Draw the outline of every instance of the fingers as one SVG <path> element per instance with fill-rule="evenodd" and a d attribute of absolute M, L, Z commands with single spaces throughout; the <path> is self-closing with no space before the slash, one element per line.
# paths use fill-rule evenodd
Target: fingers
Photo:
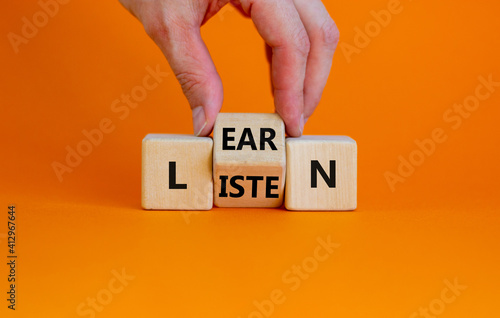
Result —
<path fill-rule="evenodd" d="M 206 46 L 201 37 L 200 28 L 205 10 L 194 9 L 184 6 L 179 10 L 191 10 L 187 13 L 169 7 L 170 12 L 176 12 L 168 14 L 166 9 L 160 8 L 148 9 L 147 13 L 141 12 L 141 19 L 145 27 L 146 31 L 162 50 L 179 82 L 190 105 L 192 111 L 194 135 L 199 136 L 208 136 L 212 130 L 217 115 L 221 109 L 223 98 L 223 89 L 221 80 Z M 197 12 L 204 12 L 198 15 Z"/>
<path fill-rule="evenodd" d="M 338 31 L 333 21 L 320 0 L 231 0 L 236 7 L 252 18 L 259 32 L 272 51 L 271 64 L 271 75 L 276 111 L 284 120 L 289 136 L 301 136 L 305 122 L 313 112 L 319 102 L 331 68 L 332 59 L 338 40 Z M 203 1 L 195 2 L 189 6 L 177 1 L 142 1 L 120 0 L 122 4 L 142 21 L 148 33 L 162 50 L 181 85 L 193 112 L 193 124 L 195 135 L 207 136 L 212 129 L 217 115 L 222 105 L 223 93 L 221 80 L 200 34 L 200 27 L 210 13 L 214 13 L 229 0 L 224 0 L 216 6 L 208 8 L 208 3 Z"/>
<path fill-rule="evenodd" d="M 272 81 L 272 75 L 271 77 L 272 71 L 272 56 L 273 54 L 272 49 L 269 45 L 265 44 L 265 48 L 266 58 L 268 62 L 269 66 L 269 71 L 271 87 L 271 92 L 273 95 L 274 97 L 274 87 Z"/>
<path fill-rule="evenodd" d="M 304 120 L 304 82 L 306 74 L 306 64 L 310 45 L 307 33 L 292 0 L 267 0 L 263 1 L 241 0 L 241 7 L 252 19 L 258 31 L 267 44 L 272 48 L 271 76 L 273 85 L 276 111 L 284 120 L 288 136 L 300 136 L 303 130 Z"/>
<path fill-rule="evenodd" d="M 333 20 L 332 20 L 323 4 L 320 0 L 293 0 L 306 30 L 311 44 L 307 64 L 304 86 L 304 112 L 305 122 L 310 117 L 319 103 L 330 72 L 333 57 L 339 38 L 339 32 Z"/>

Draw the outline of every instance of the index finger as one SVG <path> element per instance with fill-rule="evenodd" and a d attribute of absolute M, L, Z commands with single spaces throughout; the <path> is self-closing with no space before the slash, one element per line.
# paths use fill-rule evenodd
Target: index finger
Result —
<path fill-rule="evenodd" d="M 273 84 L 276 112 L 281 116 L 285 123 L 288 135 L 296 137 L 302 135 L 304 123 L 304 83 L 306 71 L 306 67 L 310 46 L 308 35 L 292 0 L 241 0 L 241 7 L 252 19 L 259 33 L 267 44 L 272 48 L 272 63 L 271 76 Z"/>

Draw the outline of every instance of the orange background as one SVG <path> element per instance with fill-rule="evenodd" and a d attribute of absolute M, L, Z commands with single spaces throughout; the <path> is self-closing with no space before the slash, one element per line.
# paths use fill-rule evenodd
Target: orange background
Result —
<path fill-rule="evenodd" d="M 191 215 L 182 212 L 144 211 L 140 208 L 141 139 L 148 133 L 191 133 L 191 113 L 174 76 L 170 75 L 122 120 L 110 109 L 113 101 L 142 83 L 148 65 L 170 72 L 162 53 L 145 34 L 140 24 L 115 1 L 69 1 L 16 55 L 7 37 L 10 32 L 21 34 L 22 17 L 32 17 L 40 8 L 35 0 L 4 2 L 0 20 L 1 118 L 0 133 L 2 140 L 0 199 L 1 317 L 79 317 L 76 309 L 90 297 L 103 296 L 116 270 L 135 277 L 95 317 L 258 317 L 254 303 L 269 299 L 272 290 L 282 290 L 287 300 L 275 306 L 271 317 L 409 317 L 421 307 L 435 306 L 439 317 L 490 317 L 499 316 L 500 276 L 498 271 L 499 227 L 499 88 L 456 130 L 443 120 L 443 113 L 475 92 L 479 76 L 500 81 L 500 4 L 494 1 L 401 1 L 403 10 L 358 53 L 352 55 L 350 63 L 339 47 L 335 55 L 332 72 L 319 107 L 306 126 L 305 134 L 349 135 L 358 142 L 358 210 L 346 213 L 302 213 L 263 209 L 218 209 Z M 203 26 L 202 32 L 223 81 L 225 91 L 224 112 L 273 112 L 273 104 L 263 43 L 251 23 L 234 10 L 226 9 Z M 369 11 L 386 9 L 388 1 L 324 1 L 340 30 L 342 43 L 354 44 L 355 30 L 374 20 Z M 103 118 L 111 119 L 116 128 L 60 183 L 50 165 L 55 161 L 64 162 L 68 146 L 75 148 L 84 137 L 81 131 L 97 128 Z M 417 148 L 413 140 L 429 138 L 434 128 L 442 128 L 448 137 L 413 173 L 392 192 L 384 176 L 385 171 L 397 172 L 400 155 L 406 158 Z M 8 204 L 17 204 L 18 301 L 15 313 L 7 309 L 6 225 Z M 284 273 L 314 255 L 318 237 L 341 244 L 294 292 L 282 278 Z M 467 288 L 443 309 L 439 307 L 442 290 L 455 279 Z"/>

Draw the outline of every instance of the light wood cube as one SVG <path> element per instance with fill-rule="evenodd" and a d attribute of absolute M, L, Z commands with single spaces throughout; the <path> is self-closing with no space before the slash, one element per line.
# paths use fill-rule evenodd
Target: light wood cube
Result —
<path fill-rule="evenodd" d="M 286 138 L 287 162 L 286 191 L 285 198 L 285 207 L 290 210 L 310 210 L 339 211 L 356 209 L 357 203 L 357 146 L 354 140 L 346 136 L 304 136 L 296 138 Z"/>
<path fill-rule="evenodd" d="M 279 115 L 275 114 L 222 113 L 217 116 L 214 128 L 214 159 L 213 163 L 214 179 L 214 204 L 219 207 L 281 207 L 283 200 L 286 168 L 285 129 L 283 121 Z"/>
<path fill-rule="evenodd" d="M 142 146 L 142 205 L 144 209 L 177 210 L 210 210 L 213 206 L 212 154 L 213 144 L 212 138 L 207 137 L 197 137 L 190 135 L 160 134 L 149 134 L 143 139 Z"/>

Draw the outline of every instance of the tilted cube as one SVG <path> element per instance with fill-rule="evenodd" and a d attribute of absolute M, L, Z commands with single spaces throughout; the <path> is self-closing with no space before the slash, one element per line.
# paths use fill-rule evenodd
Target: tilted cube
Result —
<path fill-rule="evenodd" d="M 225 113 L 220 113 L 217 118 L 214 127 L 214 158 L 213 162 L 214 180 L 214 204 L 219 207 L 280 207 L 283 202 L 286 166 L 285 131 L 283 120 L 276 114 Z"/>

